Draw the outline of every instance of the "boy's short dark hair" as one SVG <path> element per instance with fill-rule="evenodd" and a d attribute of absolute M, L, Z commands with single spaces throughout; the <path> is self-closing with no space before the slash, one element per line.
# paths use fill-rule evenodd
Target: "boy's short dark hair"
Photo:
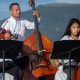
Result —
<path fill-rule="evenodd" d="M 11 5 L 10 3 L 9 10 L 11 10 L 14 5 L 18 5 L 19 7 L 19 4 L 17 3 L 12 3 Z"/>

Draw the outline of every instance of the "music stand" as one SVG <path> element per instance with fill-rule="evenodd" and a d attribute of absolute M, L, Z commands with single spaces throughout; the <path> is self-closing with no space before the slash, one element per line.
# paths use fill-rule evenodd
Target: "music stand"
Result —
<path fill-rule="evenodd" d="M 24 43 L 20 41 L 10 40 L 0 40 L 0 58 L 3 58 L 3 80 L 5 80 L 5 58 L 8 58 L 13 59 L 18 56 L 19 51 L 20 51 L 23 44 Z"/>
<path fill-rule="evenodd" d="M 69 59 L 69 80 L 71 80 L 71 59 L 73 59 L 78 60 L 80 57 L 80 41 L 78 40 L 64 40 L 62 41 L 58 41 L 54 42 L 53 49 L 51 57 L 53 59 Z"/>

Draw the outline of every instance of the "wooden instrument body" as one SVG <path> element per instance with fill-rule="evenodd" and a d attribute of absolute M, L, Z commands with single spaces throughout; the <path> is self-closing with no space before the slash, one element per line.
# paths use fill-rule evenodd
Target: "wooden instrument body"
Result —
<path fill-rule="evenodd" d="M 29 58 L 31 60 L 29 60 L 32 67 L 31 71 L 32 69 L 32 75 L 35 76 L 35 77 L 36 78 L 31 80 L 36 80 L 37 79 L 41 80 L 42 77 L 43 79 L 45 75 L 45 79 L 43 80 L 48 80 L 46 79 L 51 80 L 54 78 L 50 77 L 48 77 L 55 74 L 57 70 L 57 68 L 55 68 L 51 65 L 49 55 L 50 57 L 50 55 L 52 51 L 53 43 L 52 44 L 51 39 L 50 41 L 47 37 L 40 33 L 38 26 L 38 21 L 37 17 L 33 15 L 35 28 L 33 34 L 26 39 L 25 38 L 24 45 L 25 46 L 26 46 L 30 47 L 33 52 L 30 53 L 33 53 L 33 56 Z M 32 8 L 33 11 L 37 10 L 35 8 L 35 4 L 34 0 L 29 0 L 29 3 Z M 26 80 L 28 79 L 24 79 L 22 80 Z M 23 74 L 26 75 L 28 74 Z"/>

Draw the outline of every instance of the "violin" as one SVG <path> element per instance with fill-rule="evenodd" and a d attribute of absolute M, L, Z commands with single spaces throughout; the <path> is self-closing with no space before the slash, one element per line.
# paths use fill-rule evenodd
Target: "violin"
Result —
<path fill-rule="evenodd" d="M 5 35 L 7 32 L 5 29 L 1 28 L 0 29 L 0 37 L 1 41 L 3 39 L 5 39 Z"/>
<path fill-rule="evenodd" d="M 11 31 L 7 30 L 3 28 L 0 28 L 0 40 L 7 40 L 14 39 L 18 39 L 18 36 L 12 34 Z"/>

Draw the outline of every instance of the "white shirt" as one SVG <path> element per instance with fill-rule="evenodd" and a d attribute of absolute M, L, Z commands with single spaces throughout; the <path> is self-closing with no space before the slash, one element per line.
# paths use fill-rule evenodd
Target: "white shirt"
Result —
<path fill-rule="evenodd" d="M 18 35 L 18 39 L 19 41 L 23 41 L 25 38 L 24 33 L 25 35 L 25 31 L 26 27 L 28 29 L 34 29 L 35 27 L 34 26 L 34 22 L 31 22 L 27 20 L 22 20 L 20 19 L 16 21 L 12 16 L 4 22 L 1 27 L 7 30 L 10 30 L 12 34 L 17 35 Z M 39 20 L 38 21 L 39 23 Z"/>
<path fill-rule="evenodd" d="M 1 27 L 2 28 L 3 28 L 10 31 L 14 36 L 15 34 L 18 35 L 18 40 L 20 41 L 24 41 L 25 38 L 24 33 L 25 35 L 25 31 L 26 27 L 28 29 L 34 29 L 35 27 L 34 26 L 34 22 L 31 22 L 27 20 L 22 20 L 20 19 L 16 21 L 12 16 L 4 22 Z M 5 61 L 10 60 L 8 61 L 13 61 L 10 59 L 5 59 Z M 38 18 L 38 22 L 40 22 L 40 18 Z M 4 61 L 2 60 L 4 59 L 0 59 L 0 62 Z"/>
<path fill-rule="evenodd" d="M 64 40 L 73 40 L 70 36 L 66 35 L 63 37 L 62 37 L 61 41 Z M 77 40 L 80 40 L 80 36 L 79 36 Z"/>

